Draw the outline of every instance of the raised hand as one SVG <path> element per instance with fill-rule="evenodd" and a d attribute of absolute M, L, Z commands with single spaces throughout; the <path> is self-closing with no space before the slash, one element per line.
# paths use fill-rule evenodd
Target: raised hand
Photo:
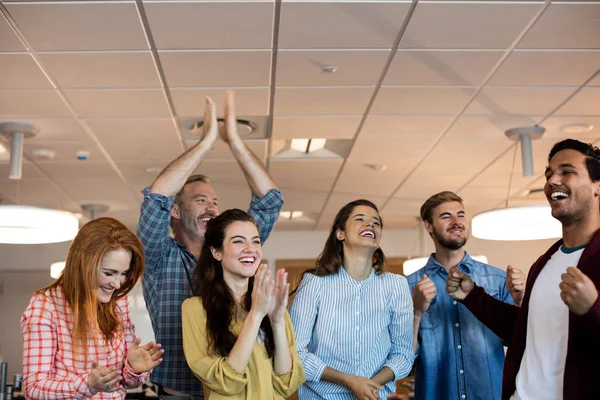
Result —
<path fill-rule="evenodd" d="M 235 101 L 234 92 L 229 89 L 226 93 L 225 118 L 225 126 L 223 130 L 221 130 L 221 137 L 226 143 L 231 144 L 232 140 L 239 139 L 239 134 L 237 128 L 237 121 L 235 109 Z"/>
<path fill-rule="evenodd" d="M 513 265 L 507 265 L 506 282 L 506 286 L 510 293 L 516 306 L 520 307 L 524 297 L 526 282 L 525 274 L 519 269 L 512 266 Z"/>
<path fill-rule="evenodd" d="M 587 276 L 576 267 L 568 267 L 566 273 L 561 275 L 562 282 L 558 285 L 561 291 L 560 295 L 562 300 L 573 313 L 580 316 L 588 312 L 598 298 L 598 290 L 588 276 Z"/>
<path fill-rule="evenodd" d="M 217 138 L 219 133 L 219 126 L 217 121 L 216 110 L 215 104 L 210 97 L 207 97 L 205 106 L 202 129 L 201 141 L 205 141 L 212 145 L 213 145 Z"/>
<path fill-rule="evenodd" d="M 462 272 L 456 267 L 453 267 L 449 270 L 446 285 L 446 290 L 449 295 L 454 298 L 458 300 L 463 300 L 470 292 L 474 288 L 475 284 L 470 276 Z"/>
<path fill-rule="evenodd" d="M 288 273 L 283 269 L 279 269 L 276 274 L 276 277 L 273 294 L 274 306 L 269 316 L 272 323 L 281 322 L 284 318 L 284 313 L 286 309 L 288 303 L 289 289 L 289 284 L 287 280 Z"/>
<path fill-rule="evenodd" d="M 425 314 L 429 307 L 433 299 L 436 295 L 436 288 L 434 283 L 425 273 L 422 278 L 416 285 L 412 292 L 414 311 L 416 316 L 421 316 Z"/>
<path fill-rule="evenodd" d="M 358 376 L 352 376 L 348 383 L 348 388 L 351 390 L 358 400 L 379 400 L 378 391 L 383 389 L 383 387 L 374 381 L 370 379 L 364 377 Z"/>
<path fill-rule="evenodd" d="M 162 361 L 161 355 L 165 352 L 160 347 L 162 346 L 151 341 L 140 347 L 141 339 L 137 337 L 129 348 L 127 356 L 127 360 L 130 366 L 136 374 L 137 373 L 148 372 L 160 364 Z"/>
<path fill-rule="evenodd" d="M 261 264 L 255 273 L 253 287 L 251 312 L 254 312 L 261 318 L 271 313 L 275 305 L 274 289 L 275 283 L 271 277 L 271 272 L 269 268 L 266 264 Z"/>
<path fill-rule="evenodd" d="M 121 371 L 115 368 L 102 367 L 98 366 L 98 363 L 94 361 L 92 364 L 92 370 L 88 377 L 88 386 L 91 393 L 94 394 L 98 392 L 114 392 L 120 389 L 122 387 L 119 383 L 122 379 Z"/>

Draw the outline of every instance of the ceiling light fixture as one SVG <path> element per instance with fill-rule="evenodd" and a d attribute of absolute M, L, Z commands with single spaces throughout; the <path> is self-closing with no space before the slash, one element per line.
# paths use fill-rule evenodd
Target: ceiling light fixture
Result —
<path fill-rule="evenodd" d="M 280 214 L 280 219 L 286 219 L 290 220 L 299 218 L 303 216 L 303 212 L 301 211 L 281 211 Z"/>
<path fill-rule="evenodd" d="M 241 137 L 250 135 L 258 126 L 256 123 L 249 120 L 241 119 L 236 119 L 238 133 Z M 201 121 L 194 122 L 190 128 L 191 131 L 196 134 L 200 134 L 202 132 L 203 124 L 203 120 L 199 120 Z M 224 129 L 225 122 L 225 118 L 218 118 L 217 120 L 220 130 Z"/>
<path fill-rule="evenodd" d="M 561 130 L 563 133 L 572 134 L 586 133 L 594 129 L 594 126 L 590 124 L 586 123 L 577 123 L 568 125 L 562 127 Z"/>
<path fill-rule="evenodd" d="M 292 139 L 291 142 L 290 147 L 295 150 L 305 153 L 312 153 L 324 149 L 326 144 L 327 140 L 323 138 L 319 138 L 309 139 L 301 138 L 299 139 Z"/>
<path fill-rule="evenodd" d="M 473 236 L 481 239 L 503 241 L 539 240 L 560 237 L 562 233 L 561 223 L 552 217 L 550 206 L 546 204 L 509 207 L 509 203 L 512 181 L 516 158 L 517 144 L 515 144 L 515 151 L 513 155 L 513 161 L 504 208 L 485 211 L 474 216 L 472 220 L 472 230 Z M 531 145 L 531 139 L 539 138 L 544 132 L 544 128 L 538 126 L 530 127 L 515 128 L 507 131 L 505 135 L 511 139 L 520 139 L 523 162 L 523 175 L 527 177 L 533 176 L 533 159 Z"/>

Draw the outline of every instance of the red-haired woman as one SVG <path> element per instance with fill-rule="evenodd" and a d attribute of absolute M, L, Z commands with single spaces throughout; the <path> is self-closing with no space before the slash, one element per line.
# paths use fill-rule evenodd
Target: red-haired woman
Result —
<path fill-rule="evenodd" d="M 38 290 L 33 296 L 21 319 L 23 334 L 23 366 L 25 395 L 29 399 L 125 399 L 126 388 L 138 387 L 147 379 L 149 371 L 162 361 L 160 345 L 150 342 L 140 347 L 141 340 L 135 337 L 134 327 L 129 317 L 127 295 L 142 274 L 144 265 L 143 248 L 138 238 L 120 222 L 111 218 L 98 218 L 83 226 L 71 245 L 63 272 L 52 284 Z"/>

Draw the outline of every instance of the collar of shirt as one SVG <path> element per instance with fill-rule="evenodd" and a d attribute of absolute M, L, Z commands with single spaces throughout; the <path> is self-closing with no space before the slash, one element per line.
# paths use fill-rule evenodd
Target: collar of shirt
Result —
<path fill-rule="evenodd" d="M 347 282 L 352 285 L 360 287 L 364 287 L 368 285 L 375 273 L 375 269 L 371 267 L 371 271 L 368 277 L 362 281 L 358 281 L 353 278 L 353 277 L 349 275 L 343 266 L 340 266 L 338 274 L 343 281 Z"/>
<path fill-rule="evenodd" d="M 429 258 L 427 263 L 425 267 L 425 272 L 429 277 L 441 270 L 445 275 L 446 270 L 434 257 L 435 253 L 432 253 Z M 472 271 L 475 262 L 465 250 L 465 255 L 461 261 L 458 265 L 459 270 L 470 275 Z"/>

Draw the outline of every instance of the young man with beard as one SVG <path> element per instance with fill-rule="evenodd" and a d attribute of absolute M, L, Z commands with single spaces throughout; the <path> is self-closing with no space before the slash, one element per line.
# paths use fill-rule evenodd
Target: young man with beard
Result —
<path fill-rule="evenodd" d="M 446 279 L 452 266 L 475 276 L 488 293 L 499 301 L 520 304 L 526 280 L 522 272 L 509 265 L 508 274 L 498 268 L 473 260 L 464 248 L 469 235 L 469 226 L 462 199 L 452 192 L 444 191 L 429 198 L 421 207 L 421 218 L 435 245 L 435 252 L 430 257 L 425 267 L 407 277 L 413 295 L 414 317 L 414 331 L 413 346 L 416 353 L 415 400 L 463 399 L 500 400 L 504 350 L 502 340 L 482 324 L 463 306 L 449 296 L 445 291 Z"/>
<path fill-rule="evenodd" d="M 217 198 L 207 177 L 200 175 L 190 176 L 212 149 L 219 134 L 214 102 L 207 98 L 204 118 L 203 133 L 200 141 L 167 166 L 159 175 L 150 187 L 145 189 L 138 229 L 138 235 L 143 242 L 146 258 L 146 265 L 143 281 L 143 291 L 156 339 L 165 351 L 162 364 L 155 368 L 150 379 L 159 386 L 160 395 L 190 395 L 197 399 L 203 399 L 202 385 L 189 368 L 185 359 L 182 343 L 182 323 L 181 308 L 183 301 L 192 296 L 191 277 L 203 245 L 207 222 L 218 214 Z M 245 175 L 253 197 L 248 211 L 258 223 L 261 242 L 265 241 L 277 219 L 283 203 L 283 198 L 276 185 L 262 164 L 248 148 L 238 134 L 232 92 L 228 92 L 225 115 L 225 128 L 221 132 L 222 138 L 228 145 Z M 173 232 L 173 238 L 169 233 L 169 226 Z"/>
<path fill-rule="evenodd" d="M 554 400 L 597 399 L 600 386 L 598 379 L 600 373 L 600 305 L 598 288 L 600 284 L 600 148 L 572 139 L 568 139 L 555 144 L 549 154 L 544 192 L 552 210 L 552 216 L 562 223 L 562 238 L 534 263 L 528 275 L 525 293 L 521 308 L 502 303 L 490 296 L 479 286 L 480 278 L 452 268 L 448 277 L 446 290 L 451 296 L 460 301 L 501 338 L 509 342 L 502 384 L 502 400 L 528 400 L 535 399 Z"/>

